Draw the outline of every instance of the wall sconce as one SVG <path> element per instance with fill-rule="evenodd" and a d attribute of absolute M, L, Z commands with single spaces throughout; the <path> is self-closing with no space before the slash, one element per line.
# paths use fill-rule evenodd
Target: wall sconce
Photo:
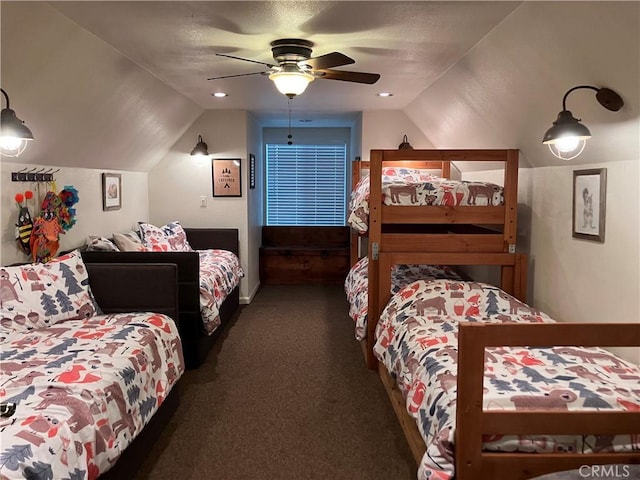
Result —
<path fill-rule="evenodd" d="M 191 152 L 190 156 L 205 156 L 209 155 L 208 151 L 208 147 L 207 145 L 203 140 L 201 135 L 198 135 L 198 141 L 196 145 Z"/>
<path fill-rule="evenodd" d="M 408 149 L 413 149 L 413 148 L 409 142 L 408 139 L 407 135 L 405 135 L 404 134 L 402 143 L 400 144 L 398 148 L 399 150 Z"/>
<path fill-rule="evenodd" d="M 5 99 L 6 107 L 0 113 L 0 154 L 5 156 L 16 157 L 20 155 L 26 148 L 29 141 L 33 140 L 33 135 L 29 128 L 25 126 L 23 121 L 18 118 L 15 113 L 10 107 L 10 103 L 8 95 L 4 89 L 0 89 Z"/>
<path fill-rule="evenodd" d="M 574 91 L 580 89 L 590 89 L 596 91 L 596 98 L 602 106 L 611 111 L 618 111 L 624 104 L 623 100 L 617 93 L 610 89 L 606 88 L 599 88 L 586 85 L 574 87 L 567 91 L 563 98 L 562 104 L 563 110 L 559 113 L 557 118 L 552 127 L 548 129 L 543 138 L 543 144 L 547 144 L 555 157 L 565 160 L 571 160 L 581 154 L 584 149 L 586 142 L 591 136 L 589 129 L 584 125 L 580 123 L 581 119 L 576 119 L 571 112 L 566 109 L 566 100 L 569 94 Z"/>

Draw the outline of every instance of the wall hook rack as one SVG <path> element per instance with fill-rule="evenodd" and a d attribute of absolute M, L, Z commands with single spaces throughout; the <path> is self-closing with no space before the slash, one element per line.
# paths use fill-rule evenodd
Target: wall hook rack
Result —
<path fill-rule="evenodd" d="M 53 168 L 46 169 L 44 168 L 33 168 L 29 170 L 26 167 L 18 171 L 11 173 L 11 182 L 53 182 L 55 179 L 53 175 L 61 170 L 59 168 L 54 170 Z"/>

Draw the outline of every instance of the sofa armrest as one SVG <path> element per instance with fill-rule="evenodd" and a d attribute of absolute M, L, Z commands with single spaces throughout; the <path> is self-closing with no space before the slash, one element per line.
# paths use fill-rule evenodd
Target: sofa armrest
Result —
<path fill-rule="evenodd" d="M 90 263 L 85 263 L 88 273 L 90 287 L 98 304 L 105 313 L 121 313 L 146 311 L 168 315 L 178 323 L 178 284 L 177 279 L 178 269 L 175 264 L 147 263 L 140 264 L 132 263 Z"/>

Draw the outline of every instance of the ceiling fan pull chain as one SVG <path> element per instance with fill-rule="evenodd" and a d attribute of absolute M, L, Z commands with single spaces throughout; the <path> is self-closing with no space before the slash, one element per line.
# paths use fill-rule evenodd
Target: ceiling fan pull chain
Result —
<path fill-rule="evenodd" d="M 287 144 L 289 145 L 293 144 L 292 140 L 291 127 L 291 100 L 292 99 L 288 98 L 288 137 L 287 135 L 288 140 Z"/>

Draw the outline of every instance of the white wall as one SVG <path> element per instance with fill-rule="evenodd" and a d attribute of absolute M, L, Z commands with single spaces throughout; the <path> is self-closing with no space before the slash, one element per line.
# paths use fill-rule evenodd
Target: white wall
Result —
<path fill-rule="evenodd" d="M 247 228 L 248 260 L 247 283 L 250 289 L 247 300 L 250 303 L 260 286 L 259 271 L 259 251 L 262 241 L 262 226 L 264 222 L 263 202 L 264 194 L 264 175 L 265 165 L 263 147 L 263 136 L 261 127 L 253 116 L 248 114 L 247 128 L 248 152 L 255 155 L 255 189 L 249 189 L 247 179 Z"/>
<path fill-rule="evenodd" d="M 248 301 L 257 284 L 257 274 L 258 264 L 254 262 L 256 257 L 249 250 L 248 194 L 248 183 L 248 115 L 246 111 L 226 110 L 228 111 L 210 110 L 203 113 L 171 148 L 169 152 L 149 174 L 149 211 L 151 223 L 162 225 L 169 221 L 178 220 L 184 227 L 239 228 L 240 258 L 246 276 L 241 283 L 240 294 L 242 302 Z M 212 173 L 211 158 L 231 158 L 241 160 L 242 197 L 212 197 Z M 196 143 L 198 135 L 202 135 L 204 142 L 208 144 L 210 158 L 189 155 Z M 207 207 L 200 207 L 200 196 L 206 197 Z"/>
<path fill-rule="evenodd" d="M 531 261 L 534 268 L 533 304 L 557 320 L 580 322 L 640 322 L 640 210 L 639 206 L 640 174 L 638 158 L 602 165 L 586 165 L 574 164 L 562 167 L 547 167 L 534 169 L 532 184 L 533 191 L 531 241 Z M 607 167 L 605 239 L 604 244 L 572 238 L 572 193 L 573 169 Z M 640 353 L 636 350 L 625 352 L 624 356 L 640 365 Z"/>
<path fill-rule="evenodd" d="M 9 95 L 12 108 L 33 132 L 34 141 L 19 158 L 25 164 L 138 171 L 147 171 L 164 156 L 167 150 L 202 112 L 201 108 L 134 63 L 115 49 L 67 18 L 46 2 L 1 2 L 1 55 L 2 87 Z"/>
<path fill-rule="evenodd" d="M 578 90 L 567 98 L 567 108 L 589 128 L 593 136 L 581 157 L 583 163 L 611 162 L 640 156 L 640 41 L 640 2 L 529 1 L 521 4 L 443 75 L 425 89 L 404 111 L 436 148 L 518 148 L 525 154 L 521 166 L 561 166 L 564 162 L 550 155 L 546 146 L 542 145 L 542 137 L 562 108 L 562 96 L 572 87 L 584 84 L 610 88 L 622 95 L 625 105 L 619 112 L 609 112 L 597 102 L 594 90 Z"/>
<path fill-rule="evenodd" d="M 72 228 L 60 237 L 60 251 L 67 250 L 83 245 L 87 236 L 92 234 L 110 237 L 113 232 L 122 232 L 132 229 L 137 222 L 148 220 L 148 177 L 146 173 L 76 168 L 59 167 L 60 171 L 54 174 L 58 192 L 66 185 L 72 185 L 78 190 L 79 202 L 75 205 L 77 222 Z M 11 182 L 11 173 L 25 168 L 25 164 L 7 162 L 3 159 L 0 163 L 0 215 L 1 237 L 0 264 L 5 265 L 10 263 L 32 261 L 15 245 L 15 224 L 17 220 L 18 208 L 14 198 L 16 193 L 32 190 L 36 194 L 39 185 L 41 198 L 50 187 L 43 183 Z M 122 173 L 122 206 L 120 210 L 102 211 L 102 172 Z M 38 209 L 35 199 L 29 202 L 30 213 L 34 218 Z M 29 169 L 41 166 L 29 165 Z"/>
<path fill-rule="evenodd" d="M 404 112 L 395 110 L 386 110 L 382 111 L 364 111 L 362 115 L 362 137 L 361 160 L 369 160 L 370 149 L 397 149 L 402 142 L 405 134 L 408 136 L 409 143 L 416 149 L 424 149 L 435 148 L 425 135 Z"/>

